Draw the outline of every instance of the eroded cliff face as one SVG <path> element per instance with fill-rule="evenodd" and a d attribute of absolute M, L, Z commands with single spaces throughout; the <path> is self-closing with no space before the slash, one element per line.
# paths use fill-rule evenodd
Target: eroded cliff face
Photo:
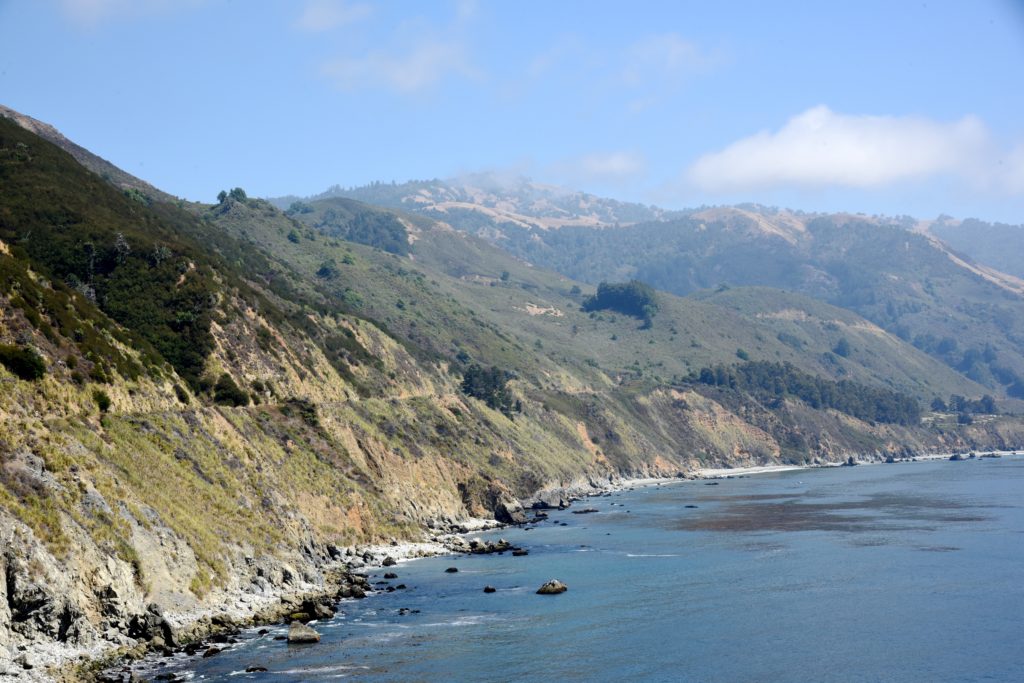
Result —
<path fill-rule="evenodd" d="M 44 400 L 60 388 L 8 379 L 0 410 L 2 585 L 0 604 L 0 642 L 7 654 L 7 671 L 43 676 L 47 662 L 173 636 L 162 635 L 162 618 L 180 635 L 201 615 L 253 612 L 284 594 L 322 586 L 326 569 L 354 554 L 356 545 L 401 539 L 424 540 L 476 517 L 509 518 L 515 501 L 544 489 L 562 499 L 625 477 L 686 475 L 699 467 L 777 463 L 800 455 L 800 462 L 832 462 L 983 445 L 1009 447 L 1022 444 L 1020 428 L 1000 421 L 954 436 L 916 429 L 868 425 L 843 415 L 815 412 L 793 403 L 783 413 L 726 407 L 696 391 L 655 390 L 626 399 L 598 393 L 572 394 L 574 408 L 554 409 L 522 386 L 523 412 L 510 418 L 464 396 L 444 374 L 413 359 L 397 343 L 368 325 L 357 332 L 380 359 L 392 396 L 363 398 L 311 350 L 301 375 L 273 369 L 274 399 L 246 407 L 185 405 L 159 384 L 108 386 L 114 405 L 102 414 L 74 389 L 59 403 Z M 232 365 L 224 352 L 211 361 L 217 372 L 230 370 L 240 382 L 268 381 L 269 352 L 231 347 Z"/>
<path fill-rule="evenodd" d="M 357 545 L 403 539 L 425 540 L 479 517 L 518 521 L 518 501 L 542 491 L 541 500 L 563 500 L 622 478 L 688 475 L 700 467 L 798 462 L 819 463 L 980 446 L 1013 447 L 1024 443 L 1017 423 L 995 420 L 953 433 L 864 423 L 841 414 L 814 411 L 795 401 L 770 411 L 752 402 L 726 406 L 697 388 L 624 392 L 610 381 L 598 390 L 567 373 L 564 380 L 541 389 L 519 379 L 510 384 L 523 409 L 509 417 L 464 394 L 444 363 L 419 359 L 373 324 L 354 318 L 309 318 L 315 332 L 348 339 L 343 362 L 234 301 L 223 302 L 243 312 L 214 323 L 215 350 L 208 359 L 207 377 L 229 376 L 258 402 L 245 406 L 211 405 L 172 374 L 83 383 L 70 380 L 57 346 L 7 306 L 0 333 L 39 350 L 49 365 L 45 378 L 30 383 L 0 369 L 0 565 L 0 645 L 4 670 L 23 676 L 47 677 L 46 665 L 135 645 L 186 638 L 202 616 L 253 614 L 288 593 L 317 590 L 331 566 L 358 556 Z M 101 412 L 94 392 L 107 394 L 110 406 Z"/>

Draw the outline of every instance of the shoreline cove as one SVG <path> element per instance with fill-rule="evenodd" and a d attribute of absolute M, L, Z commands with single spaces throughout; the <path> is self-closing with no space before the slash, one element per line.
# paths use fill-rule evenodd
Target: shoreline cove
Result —
<path fill-rule="evenodd" d="M 521 528 L 540 521 L 537 517 L 524 524 L 505 524 L 484 518 L 472 518 L 459 522 L 457 533 L 433 534 L 429 541 L 400 541 L 347 548 L 343 557 L 321 567 L 323 583 L 301 583 L 293 590 L 279 590 L 259 597 L 245 592 L 226 596 L 221 608 L 211 607 L 180 613 L 166 613 L 162 615 L 181 636 L 174 648 L 143 641 L 129 648 L 106 651 L 85 661 L 69 662 L 50 672 L 54 680 L 67 681 L 89 679 L 103 681 L 129 681 L 134 672 L 156 658 L 185 652 L 190 644 L 203 643 L 204 647 L 189 655 L 197 660 L 203 657 L 207 641 L 214 638 L 241 643 L 262 627 L 280 626 L 303 603 L 328 601 L 345 586 L 360 582 L 368 587 L 364 597 L 371 599 L 382 594 L 366 582 L 372 572 L 430 557 L 457 557 L 471 555 L 469 544 L 478 536 L 503 529 Z M 572 484 L 563 488 L 546 488 L 521 501 L 525 510 L 537 513 L 550 509 L 564 510 L 587 498 L 607 497 L 617 492 L 715 480 L 740 478 L 805 470 L 841 468 L 845 463 L 803 465 L 754 465 L 725 468 L 701 468 L 693 472 L 665 477 L 618 478 L 600 486 Z M 942 453 L 899 459 L 895 463 L 928 462 L 951 460 L 956 453 Z M 543 507 L 542 495 L 557 490 L 565 499 L 565 507 Z M 1020 451 L 973 451 L 964 457 L 1020 456 Z M 857 465 L 887 465 L 884 460 L 856 461 Z M 337 610 L 354 598 L 343 598 L 332 601 Z M 318 620 L 308 622 L 316 626 Z"/>

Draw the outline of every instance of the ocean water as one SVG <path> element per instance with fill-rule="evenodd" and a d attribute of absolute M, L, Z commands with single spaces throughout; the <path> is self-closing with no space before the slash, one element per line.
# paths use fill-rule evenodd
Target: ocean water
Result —
<path fill-rule="evenodd" d="M 576 504 L 600 510 L 593 514 L 552 513 L 549 521 L 529 530 L 511 529 L 495 533 L 529 549 L 529 556 L 494 555 L 417 560 L 393 568 L 408 589 L 341 603 L 338 617 L 314 625 L 324 637 L 316 646 L 291 646 L 271 638 L 286 632 L 282 626 L 209 659 L 175 660 L 157 671 L 182 671 L 196 680 L 311 681 L 345 679 L 357 681 L 870 681 L 905 682 L 1024 681 L 1024 457 L 962 461 L 939 461 L 796 471 L 707 482 L 680 482 L 625 491 Z M 567 582 L 570 591 L 553 597 L 534 593 L 550 577 Z M 247 666 L 266 666 L 268 673 L 244 674 Z M 481 592 L 487 583 L 499 589 L 491 595 Z"/>

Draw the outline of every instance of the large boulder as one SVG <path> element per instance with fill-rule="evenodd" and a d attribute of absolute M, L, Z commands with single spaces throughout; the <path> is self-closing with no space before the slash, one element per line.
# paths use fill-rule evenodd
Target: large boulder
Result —
<path fill-rule="evenodd" d="M 172 648 L 177 644 L 173 629 L 160 610 L 159 605 L 151 604 L 145 608 L 145 613 L 132 616 L 128 626 L 128 635 L 133 638 L 150 641 L 159 646 L 164 645 Z"/>
<path fill-rule="evenodd" d="M 320 634 L 313 628 L 299 622 L 292 622 L 289 628 L 287 639 L 288 644 L 303 644 L 318 643 L 320 640 Z"/>
<path fill-rule="evenodd" d="M 538 594 L 547 595 L 565 593 L 568 589 L 567 585 L 556 579 L 552 579 L 543 584 L 536 592 Z"/>
<path fill-rule="evenodd" d="M 302 602 L 301 611 L 311 616 L 312 619 L 320 620 L 324 620 L 332 618 L 336 612 L 332 605 L 327 601 L 320 599 L 307 599 Z"/>
<path fill-rule="evenodd" d="M 129 637 L 150 641 L 159 646 L 164 645 L 172 648 L 177 644 L 174 632 L 171 625 L 163 616 L 157 604 L 150 604 L 144 614 L 133 616 L 129 624 Z"/>
<path fill-rule="evenodd" d="M 548 490 L 537 493 L 532 504 L 532 509 L 564 509 L 568 506 L 569 502 L 564 496 L 563 490 Z"/>
<path fill-rule="evenodd" d="M 494 513 L 495 519 L 499 522 L 507 524 L 525 524 L 527 521 L 527 517 L 520 502 L 510 497 L 502 497 L 495 503 Z"/>

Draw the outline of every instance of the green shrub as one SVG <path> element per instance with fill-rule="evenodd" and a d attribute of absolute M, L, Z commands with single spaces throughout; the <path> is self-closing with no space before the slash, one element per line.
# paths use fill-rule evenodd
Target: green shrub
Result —
<path fill-rule="evenodd" d="M 189 396 L 185 389 L 178 384 L 173 385 L 173 389 L 178 400 L 183 404 L 187 405 L 190 403 Z"/>
<path fill-rule="evenodd" d="M 46 364 L 42 357 L 30 348 L 11 345 L 0 345 L 0 362 L 11 372 L 23 380 L 32 381 L 40 379 L 46 374 Z"/>
<path fill-rule="evenodd" d="M 250 401 L 249 396 L 246 392 L 239 388 L 229 374 L 225 373 L 220 376 L 214 387 L 214 401 L 218 404 L 236 406 L 244 406 L 248 405 Z"/>
<path fill-rule="evenodd" d="M 111 400 L 105 391 L 97 389 L 93 391 L 92 396 L 101 413 L 106 413 L 109 409 L 111 405 Z"/>
<path fill-rule="evenodd" d="M 299 399 L 289 399 L 282 407 L 282 413 L 290 417 L 297 417 L 309 426 L 313 428 L 318 428 L 320 424 L 318 413 L 315 404 L 305 399 Z"/>

